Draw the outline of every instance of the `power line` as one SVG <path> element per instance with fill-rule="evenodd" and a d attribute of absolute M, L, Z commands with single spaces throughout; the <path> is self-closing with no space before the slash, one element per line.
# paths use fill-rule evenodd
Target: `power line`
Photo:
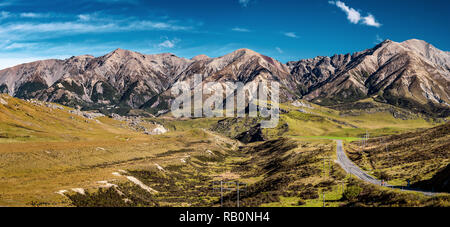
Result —
<path fill-rule="evenodd" d="M 221 201 L 221 207 L 223 207 L 223 199 L 224 191 L 236 191 L 237 193 L 237 207 L 240 207 L 240 196 L 241 192 L 246 192 L 247 190 L 247 185 L 246 183 L 236 182 L 214 181 L 213 183 L 212 181 L 212 186 L 213 192 L 217 192 L 220 191 Z"/>
<path fill-rule="evenodd" d="M 329 157 L 324 157 L 322 158 L 323 162 L 323 177 L 327 176 L 326 175 L 326 161 L 328 161 L 328 165 L 329 165 L 331 171 L 331 158 Z"/>

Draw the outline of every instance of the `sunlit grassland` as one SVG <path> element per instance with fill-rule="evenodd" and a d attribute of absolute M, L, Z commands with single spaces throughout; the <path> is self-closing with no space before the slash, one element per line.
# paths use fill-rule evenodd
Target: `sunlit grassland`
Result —
<path fill-rule="evenodd" d="M 410 114 L 409 119 L 403 119 L 395 118 L 391 113 L 382 111 L 369 113 L 365 110 L 353 110 L 352 114 L 348 114 L 344 115 L 339 111 L 303 101 L 313 107 L 311 108 L 300 107 L 302 108 L 295 107 L 288 103 L 280 104 L 280 108 L 290 112 L 286 114 L 282 114 L 280 120 L 280 125 L 286 124 L 289 125 L 289 131 L 284 135 L 292 136 L 315 137 L 341 138 L 345 138 L 350 141 L 361 137 L 367 132 L 373 137 L 387 135 L 397 134 L 421 128 L 428 128 L 440 124 L 431 120 L 425 120 L 422 116 L 415 114 Z M 277 135 L 278 129 L 267 130 L 269 135 Z M 382 107 L 397 108 L 386 104 L 376 103 Z M 298 112 L 299 108 L 309 113 L 304 113 Z M 369 102 L 374 102 L 372 99 L 362 101 Z"/>
<path fill-rule="evenodd" d="M 316 139 L 325 140 L 323 139 L 330 140 L 342 140 L 351 142 L 354 141 L 360 140 L 362 138 L 352 137 L 341 137 L 323 136 L 303 136 L 305 137 L 299 136 L 290 136 L 288 137 L 297 138 L 303 138 Z"/>
<path fill-rule="evenodd" d="M 9 206 L 28 204 L 32 201 L 59 201 L 61 196 L 54 192 L 64 189 L 97 187 L 97 181 L 110 180 L 119 180 L 111 174 L 119 169 L 141 169 L 153 166 L 157 163 L 164 166 L 172 164 L 182 164 L 180 159 L 188 155 L 194 155 L 203 152 L 207 149 L 214 150 L 224 150 L 214 137 L 208 134 L 204 134 L 200 131 L 188 131 L 184 132 L 173 132 L 165 135 L 142 138 L 132 138 L 128 141 L 122 141 L 110 140 L 90 142 L 85 141 L 75 142 L 37 142 L 5 144 L 0 147 L 0 177 L 0 193 L 0 204 Z M 185 151 L 165 157 L 158 157 L 158 155 L 171 150 L 179 150 L 184 149 Z M 64 205 L 57 203 L 51 205 Z"/>
<path fill-rule="evenodd" d="M 175 121 L 163 120 L 164 125 L 169 125 L 170 132 L 166 134 L 150 136 L 131 129 L 126 122 L 118 121 L 107 117 L 103 117 L 92 120 L 68 113 L 69 108 L 56 109 L 35 105 L 22 100 L 5 97 L 9 105 L 0 105 L 0 205 L 9 206 L 30 205 L 34 202 L 45 202 L 44 205 L 55 206 L 66 206 L 69 201 L 55 192 L 62 190 L 70 190 L 76 188 L 94 189 L 99 187 L 97 181 L 121 181 L 125 179 L 111 175 L 119 169 L 146 169 L 158 163 L 162 165 L 182 164 L 181 159 L 187 155 L 200 154 L 206 150 L 221 151 L 232 148 L 224 145 L 223 141 L 227 139 L 201 129 L 211 121 L 199 119 Z M 172 150 L 183 150 L 184 151 L 165 157 L 160 157 L 157 155 Z M 152 127 L 151 122 L 142 122 L 147 126 Z"/>
<path fill-rule="evenodd" d="M 0 143 L 24 142 L 41 141 L 67 141 L 88 140 L 111 139 L 112 136 L 116 136 L 122 134 L 134 134 L 123 128 L 114 126 L 120 123 L 105 117 L 98 119 L 98 121 L 86 119 L 68 112 L 69 108 L 60 106 L 64 109 L 54 109 L 43 106 L 35 105 L 19 99 L 11 98 L 3 98 L 8 101 L 8 105 L 0 105 Z"/>
<path fill-rule="evenodd" d="M 123 177 L 111 175 L 119 170 L 136 171 L 154 171 L 157 164 L 183 177 L 175 185 L 191 184 L 203 186 L 208 184 L 192 176 L 208 176 L 215 180 L 230 179 L 237 180 L 251 185 L 263 181 L 268 177 L 264 171 L 248 175 L 246 171 L 233 171 L 252 157 L 239 154 L 242 144 L 219 133 L 208 130 L 222 118 L 172 119 L 168 117 L 143 119 L 146 126 L 151 127 L 153 122 L 164 125 L 170 131 L 163 135 L 146 135 L 129 127 L 127 123 L 106 117 L 90 120 L 67 112 L 71 108 L 55 109 L 34 105 L 22 100 L 7 97 L 8 105 L 0 105 L 0 206 L 29 206 L 36 202 L 49 206 L 68 206 L 71 201 L 55 192 L 77 188 L 95 191 L 99 186 L 98 181 L 105 181 L 117 183 L 128 181 Z M 357 116 L 341 116 L 338 111 L 312 104 L 312 113 L 301 113 L 293 106 L 286 104 L 280 106 L 292 112 L 281 115 L 279 128 L 262 130 L 268 138 L 287 137 L 299 143 L 300 147 L 285 154 L 294 156 L 323 151 L 310 159 L 311 163 L 302 167 L 326 171 L 325 175 L 320 174 L 296 179 L 291 184 L 318 184 L 329 179 L 331 170 L 328 164 L 323 170 L 322 157 L 335 159 L 335 140 L 344 140 L 347 144 L 357 140 L 367 131 L 373 137 L 430 127 L 436 123 L 417 118 L 406 120 L 396 119 L 390 114 L 381 112 L 372 114 L 362 113 Z M 342 189 L 335 185 L 329 190 L 319 187 L 319 197 L 325 189 L 327 206 L 339 206 Z M 280 202 L 264 204 L 262 206 L 299 206 L 297 197 L 280 196 Z M 208 151 L 224 154 L 224 159 L 219 161 L 209 161 Z M 305 201 L 304 206 L 322 206 L 322 197 Z M 166 202 L 161 205 L 189 206 L 187 203 Z M 211 202 L 218 197 L 204 196 L 197 200 Z M 250 163 L 250 167 L 258 169 L 257 163 Z M 188 163 L 182 162 L 189 157 Z M 294 164 L 287 160 L 285 164 Z M 182 168 L 180 173 L 174 170 Z M 281 125 L 288 125 L 284 130 Z"/>
<path fill-rule="evenodd" d="M 301 168 L 306 169 L 310 169 L 315 168 L 319 170 L 319 173 L 305 177 L 293 176 L 293 181 L 289 183 L 290 186 L 297 185 L 312 185 L 316 191 L 318 198 L 312 199 L 303 199 L 298 196 L 284 196 L 286 195 L 279 196 L 279 202 L 266 203 L 261 205 L 263 207 L 323 207 L 322 190 L 325 194 L 326 200 L 326 206 L 329 207 L 339 206 L 342 201 L 340 201 L 342 194 L 342 189 L 341 184 L 336 182 L 333 172 L 338 168 L 336 163 L 334 163 L 335 155 L 335 142 L 331 140 L 324 138 L 295 137 L 291 138 L 298 143 L 299 147 L 291 151 L 293 153 L 298 155 L 307 154 L 311 152 L 319 152 L 314 158 L 310 160 L 308 164 L 305 163 Z M 307 190 L 307 188 L 303 187 L 298 191 L 293 191 L 287 190 L 288 193 L 302 193 L 302 190 Z M 332 185 L 330 189 L 326 186 L 318 186 L 327 182 L 331 182 Z M 300 204 L 299 201 L 303 201 Z"/>

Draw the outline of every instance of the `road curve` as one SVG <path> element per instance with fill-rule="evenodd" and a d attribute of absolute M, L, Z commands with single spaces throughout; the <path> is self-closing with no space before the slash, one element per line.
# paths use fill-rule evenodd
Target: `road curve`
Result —
<path fill-rule="evenodd" d="M 337 140 L 337 163 L 348 173 L 352 174 L 356 176 L 360 179 L 375 185 L 377 185 L 381 186 L 382 182 L 382 181 L 378 180 L 375 178 L 369 175 L 350 160 L 345 153 L 343 148 L 343 144 L 342 140 Z M 407 191 L 420 192 L 426 195 L 431 196 L 432 196 L 438 193 L 436 193 L 423 191 L 420 190 L 408 189 L 404 191 Z M 392 188 L 393 186 L 389 185 L 385 183 L 383 186 Z"/>
<path fill-rule="evenodd" d="M 343 147 L 343 143 L 341 140 L 337 140 L 337 161 L 346 172 L 354 175 L 363 180 L 372 184 L 381 185 L 382 182 L 369 175 L 353 163 L 347 156 L 344 151 Z M 388 186 L 390 185 L 385 185 Z"/>

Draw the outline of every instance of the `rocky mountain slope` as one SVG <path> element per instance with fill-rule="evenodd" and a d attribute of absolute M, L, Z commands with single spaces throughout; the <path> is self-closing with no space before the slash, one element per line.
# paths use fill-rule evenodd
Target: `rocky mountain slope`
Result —
<path fill-rule="evenodd" d="M 410 40 L 400 43 L 387 40 L 375 47 L 358 53 L 328 57 L 320 57 L 288 63 L 292 74 L 300 86 L 300 91 L 305 99 L 324 105 L 333 105 L 346 102 L 351 102 L 375 95 L 380 101 L 426 113 L 438 113 L 442 116 L 448 116 L 449 112 L 450 70 L 450 56 L 444 52 L 423 41 L 417 40 Z"/>
<path fill-rule="evenodd" d="M 224 87 L 226 82 L 242 82 L 249 86 L 254 85 L 259 81 L 278 81 L 282 87 L 280 93 L 282 101 L 291 101 L 298 98 L 303 98 L 322 105 L 332 106 L 338 104 L 352 102 L 369 97 L 376 97 L 378 101 L 441 117 L 449 115 L 450 111 L 450 55 L 423 41 L 417 40 L 410 40 L 400 43 L 387 40 L 373 48 L 358 53 L 328 57 L 320 57 L 283 64 L 272 58 L 247 49 L 241 49 L 222 57 L 212 58 L 202 55 L 189 59 L 181 58 L 171 54 L 145 55 L 135 52 L 118 49 L 102 57 L 84 56 L 73 57 L 65 60 L 47 60 L 20 65 L 0 71 L 0 91 L 21 98 L 35 98 L 84 109 L 98 109 L 103 112 L 112 112 L 125 114 L 132 109 L 144 109 L 153 113 L 168 110 L 172 97 L 169 90 L 176 81 L 188 81 L 192 83 L 194 74 L 202 74 L 205 82 L 221 82 Z"/>

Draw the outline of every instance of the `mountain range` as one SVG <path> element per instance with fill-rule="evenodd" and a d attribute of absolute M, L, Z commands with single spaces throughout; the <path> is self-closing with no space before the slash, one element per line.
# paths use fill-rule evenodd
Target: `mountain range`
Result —
<path fill-rule="evenodd" d="M 195 74 L 204 74 L 204 82 L 241 82 L 249 84 L 261 81 L 278 81 L 281 86 L 281 100 L 285 102 L 304 99 L 320 105 L 333 106 L 351 103 L 371 97 L 378 101 L 436 117 L 448 117 L 450 113 L 450 52 L 443 51 L 424 41 L 413 39 L 400 43 L 387 40 L 370 49 L 351 54 L 315 58 L 289 62 L 285 64 L 272 58 L 247 49 L 240 49 L 221 57 L 211 58 L 202 54 L 191 59 L 181 58 L 169 53 L 151 55 L 147 55 L 127 50 L 119 49 L 100 57 L 86 55 L 73 57 L 63 60 L 52 59 L 23 64 L 0 71 L 0 93 L 6 93 L 22 99 L 36 99 L 53 102 L 86 110 L 96 109 L 102 112 L 125 114 L 136 108 L 155 114 L 168 111 L 172 98 L 169 88 L 178 81 L 191 81 Z"/>

